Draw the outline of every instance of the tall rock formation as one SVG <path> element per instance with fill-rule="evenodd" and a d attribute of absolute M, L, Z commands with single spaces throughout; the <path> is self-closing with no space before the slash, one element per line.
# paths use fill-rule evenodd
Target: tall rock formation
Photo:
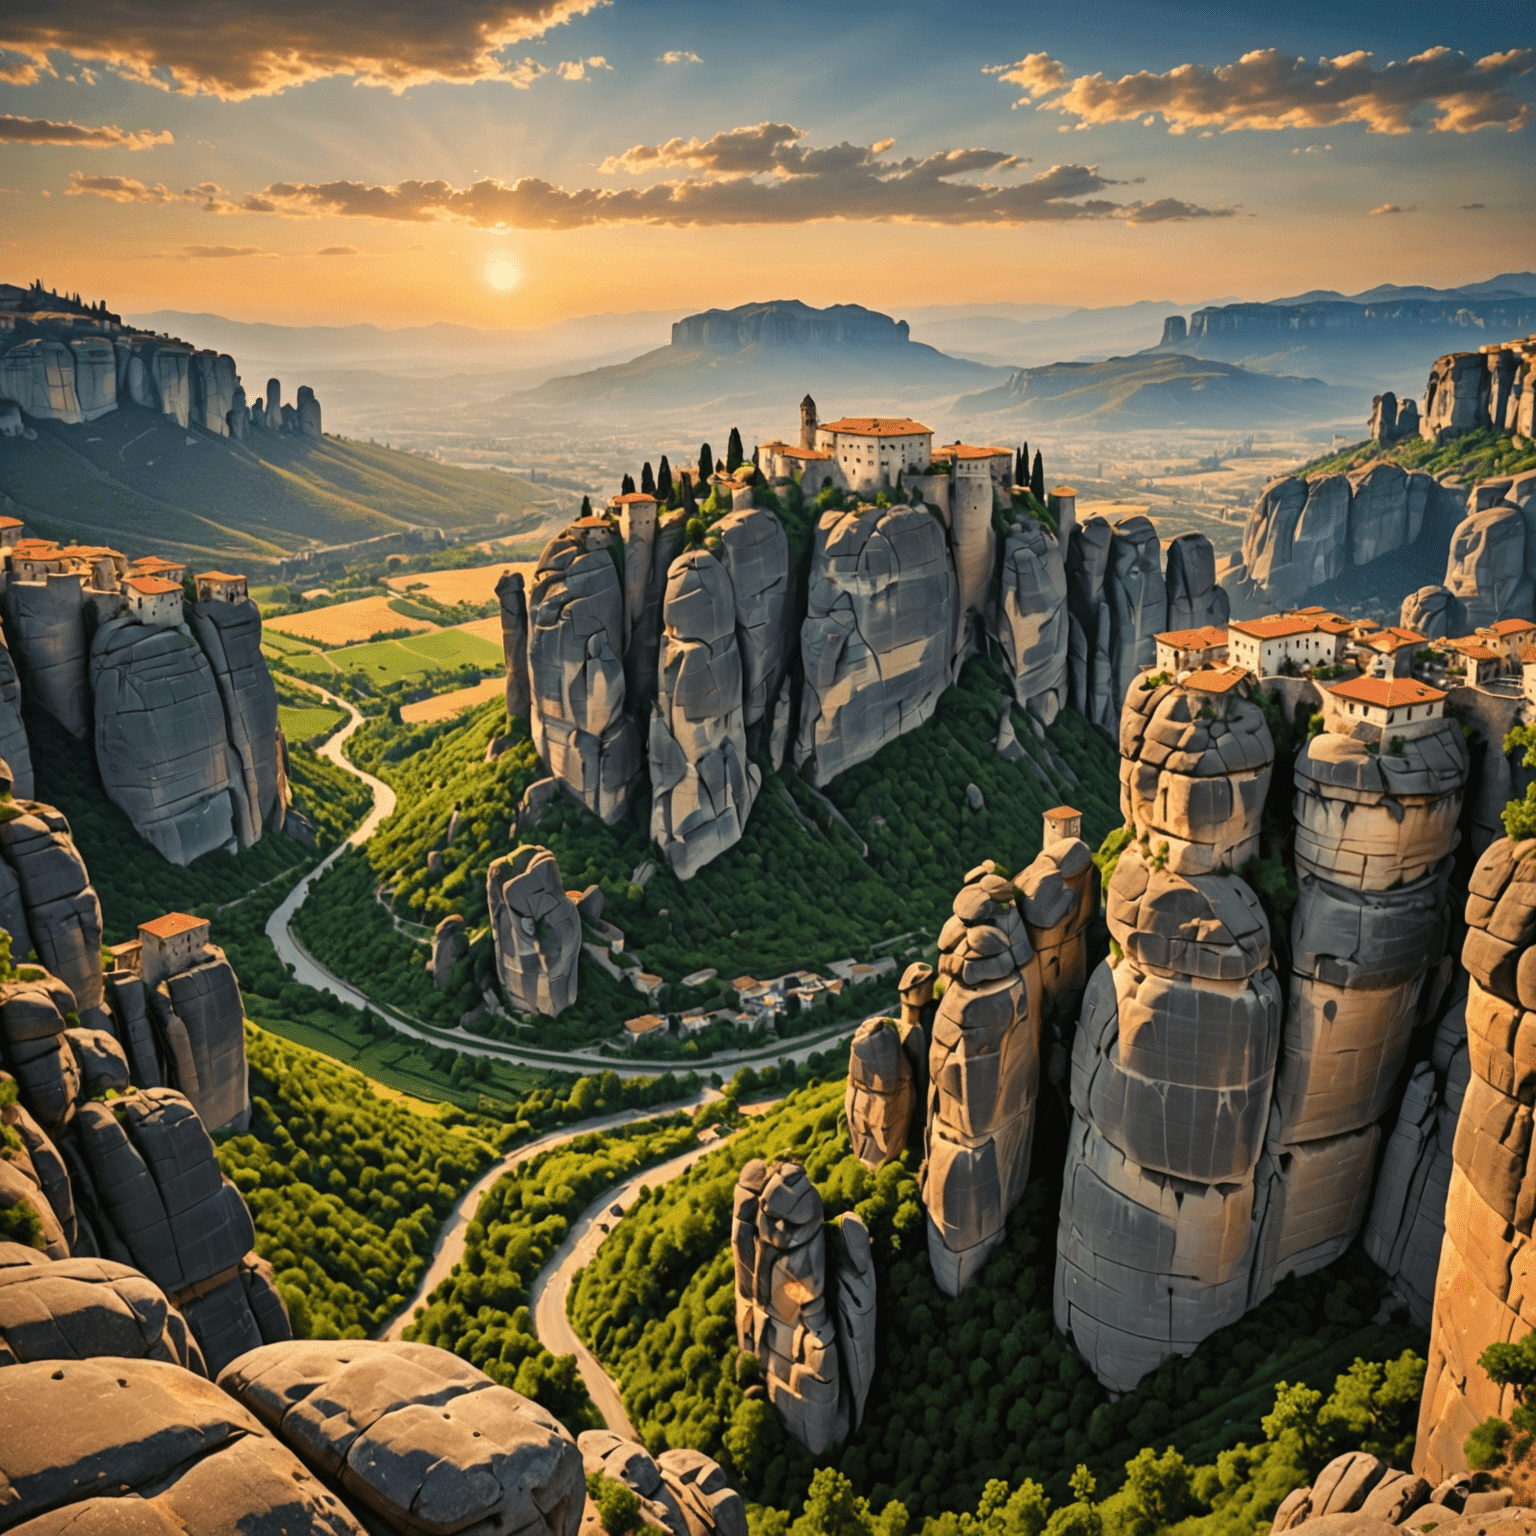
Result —
<path fill-rule="evenodd" d="M 275 687 L 261 649 L 262 620 L 256 604 L 247 598 L 236 602 L 209 600 L 187 605 L 188 622 L 207 660 L 223 707 L 225 735 L 231 757 L 228 779 L 234 808 L 236 837 L 242 848 L 258 842 L 264 828 L 281 827 L 287 810 L 286 782 L 279 765 L 278 707 Z"/>
<path fill-rule="evenodd" d="M 851 1040 L 848 1076 L 844 1105 L 853 1153 L 872 1172 L 899 1157 L 908 1146 L 924 1094 L 919 1092 L 926 1084 L 927 1039 L 921 1025 L 888 1018 L 870 1018 L 861 1023 Z"/>
<path fill-rule="evenodd" d="M 1438 964 L 1444 948 L 1446 885 L 1468 763 L 1467 749 L 1454 722 L 1442 719 L 1395 750 L 1325 731 L 1307 741 L 1296 760 L 1293 847 L 1299 893 L 1292 924 L 1292 977 L 1283 1048 L 1260 1182 L 1264 1210 L 1253 1292 L 1256 1301 L 1288 1274 L 1307 1274 L 1333 1260 L 1356 1236 L 1368 1210 L 1380 1128 L 1417 1022 L 1424 974 Z"/>
<path fill-rule="evenodd" d="M 244 1032 L 244 1014 L 238 979 L 222 948 L 207 943 L 184 969 L 155 983 L 148 996 L 160 1040 L 164 1042 L 171 1081 L 185 1095 L 209 1131 L 246 1130 L 251 1112 Z"/>
<path fill-rule="evenodd" d="M 107 795 L 124 810 L 141 836 L 171 863 L 184 866 L 206 852 L 237 847 L 234 788 L 244 784 L 244 768 L 227 740 L 224 703 L 207 657 L 182 628 L 149 627 L 124 616 L 99 627 L 91 646 L 97 764 Z"/>
<path fill-rule="evenodd" d="M 296 429 L 300 435 L 317 440 L 323 436 L 321 407 L 311 388 L 307 385 L 299 387 L 296 399 Z"/>
<path fill-rule="evenodd" d="M 1484 355 L 1478 351 L 1443 355 L 1431 367 L 1420 425 L 1420 435 L 1433 443 L 1489 424 L 1490 381 Z"/>
<path fill-rule="evenodd" d="M 1118 518 L 1113 525 L 1104 593 L 1109 612 L 1111 631 L 1110 648 L 1113 697 L 1116 704 L 1123 699 L 1136 675 L 1156 660 L 1155 634 L 1167 628 L 1167 593 L 1162 567 L 1161 547 L 1154 527 L 1148 518 L 1134 515 Z"/>
<path fill-rule="evenodd" d="M 21 715 L 22 691 L 17 670 L 4 636 L 0 633 L 0 760 L 8 766 L 12 792 L 20 799 L 32 799 L 34 787 L 30 744 Z"/>
<path fill-rule="evenodd" d="M 1088 929 L 1099 909 L 1099 876 L 1087 844 L 1077 837 L 1047 839 L 1041 853 L 1013 881 L 1038 968 L 1039 986 L 1033 1000 L 1041 1026 L 1043 1066 L 1052 1085 L 1064 1091 L 1066 1076 L 1066 1045 L 1074 1027 L 1088 977 Z"/>
<path fill-rule="evenodd" d="M 1402 627 L 1411 629 L 1430 640 L 1459 636 L 1470 632 L 1464 604 L 1443 585 L 1424 586 L 1405 597 L 1401 604 L 1399 622 Z"/>
<path fill-rule="evenodd" d="M 860 1417 L 873 1371 L 875 1306 L 872 1260 L 864 1224 L 852 1213 L 841 1218 L 834 1265 L 829 1267 L 821 1197 L 799 1163 L 752 1160 L 742 1168 L 734 1193 L 733 1238 L 737 1340 L 742 1353 L 756 1358 L 771 1401 L 790 1435 L 817 1456 L 839 1441 Z"/>
<path fill-rule="evenodd" d="M 522 574 L 518 572 L 505 572 L 498 580 L 495 591 L 500 607 L 501 632 L 506 675 L 505 695 L 508 718 L 527 717 L 530 711 L 530 694 L 528 660 L 528 609 Z"/>
<path fill-rule="evenodd" d="M 938 937 L 943 987 L 932 1028 L 922 1196 L 928 1213 L 928 1251 L 936 1282 L 947 1295 L 959 1295 L 1003 1236 L 1006 1218 L 1021 1197 L 1028 1178 L 1039 1076 L 1039 969 L 1017 901 L 1019 893 L 992 865 L 971 870 Z"/>
<path fill-rule="evenodd" d="M 1114 696 L 1111 641 L 1112 616 L 1104 595 L 1114 530 L 1105 518 L 1091 517 L 1074 526 L 1066 556 L 1069 618 L 1068 674 L 1071 704 L 1085 719 L 1107 731 L 1113 731 L 1118 717 L 1118 702 Z"/>
<path fill-rule="evenodd" d="M 640 738 L 634 722 L 625 712 L 623 589 L 616 557 L 617 537 L 600 519 L 587 519 L 550 541 L 540 558 L 529 600 L 529 663 L 532 700 L 531 724 L 534 746 L 549 769 L 580 801 L 611 824 L 622 817 L 641 764 Z"/>
<path fill-rule="evenodd" d="M 522 1012 L 555 1016 L 576 1000 L 582 941 L 581 917 L 564 887 L 555 855 L 543 847 L 527 845 L 492 863 L 487 874 L 487 895 L 498 977 L 512 1005 Z"/>
<path fill-rule="evenodd" d="M 1254 1171 L 1263 1147 L 1283 1014 L 1279 983 L 1270 966 L 1270 932 L 1258 898 L 1236 875 L 1178 874 L 1134 842 L 1121 854 L 1108 890 L 1108 921 L 1119 955 L 1100 964 L 1089 981 L 1073 1053 L 1071 1087 L 1073 1113 L 1058 1233 L 1055 1317 L 1102 1382 L 1127 1391 L 1170 1354 L 1188 1355 L 1208 1334 L 1240 1317 L 1247 1308 L 1253 1252 Z"/>
<path fill-rule="evenodd" d="M 1048 726 L 1068 700 L 1067 672 L 1070 626 L 1067 604 L 1067 579 L 1060 543 L 1043 525 L 1027 515 L 1016 515 L 1008 529 L 1002 545 L 1000 589 L 995 624 L 1016 702 Z"/>
<path fill-rule="evenodd" d="M 681 879 L 689 879 L 714 857 L 740 840 L 761 781 L 761 770 L 747 758 L 743 706 L 743 674 L 733 582 L 724 565 L 705 549 L 682 554 L 669 573 L 663 610 L 664 625 L 657 696 L 650 724 L 649 755 L 652 795 L 651 835 Z"/>
<path fill-rule="evenodd" d="M 788 543 L 780 517 L 765 508 L 734 510 L 711 525 L 710 532 L 722 541 L 717 557 L 730 576 L 735 599 L 737 640 L 743 674 L 742 707 L 744 725 L 749 728 L 766 718 L 788 669 L 791 640 L 790 629 L 791 572 Z"/>
<path fill-rule="evenodd" d="M 1456 528 L 1449 551 L 1444 584 L 1471 628 L 1483 627 L 1509 617 L 1529 618 L 1536 609 L 1536 584 L 1527 568 L 1529 530 L 1521 508 L 1504 502 L 1470 514 Z"/>
<path fill-rule="evenodd" d="M 81 577 L 72 574 L 50 573 L 37 582 L 9 577 L 5 592 L 6 617 L 16 654 L 34 700 L 74 736 L 84 738 L 91 724 L 87 687 L 87 655 Z"/>
<path fill-rule="evenodd" d="M 1166 630 L 1174 631 L 1211 625 L 1224 628 L 1230 615 L 1229 594 L 1216 582 L 1215 553 L 1210 540 L 1204 534 L 1188 533 L 1175 537 L 1169 544 L 1166 557 L 1165 582 L 1167 601 Z"/>
<path fill-rule="evenodd" d="M 927 721 L 950 680 L 950 644 L 955 631 L 956 587 L 942 525 L 925 510 L 896 506 L 824 513 L 818 523 L 813 550 L 808 613 L 800 637 L 805 679 L 795 763 L 818 787 L 878 751 L 887 742 Z"/>
<path fill-rule="evenodd" d="M 1466 1014 L 1470 1075 L 1455 1135 L 1454 1163 L 1445 1210 L 1445 1237 L 1436 1284 L 1429 1357 L 1413 1468 L 1433 1483 L 1466 1467 L 1462 1445 L 1473 1428 L 1490 1416 L 1509 1417 L 1515 1405 L 1514 1389 L 1491 1382 L 1477 1360 L 1489 1343 L 1519 1339 L 1536 1326 L 1536 1295 L 1527 1282 L 1532 1270 L 1532 1117 L 1536 1102 L 1536 1077 L 1530 1069 L 1530 1041 L 1536 1037 L 1536 842 L 1504 839 L 1488 847 L 1470 878 L 1462 961 L 1468 975 Z"/>

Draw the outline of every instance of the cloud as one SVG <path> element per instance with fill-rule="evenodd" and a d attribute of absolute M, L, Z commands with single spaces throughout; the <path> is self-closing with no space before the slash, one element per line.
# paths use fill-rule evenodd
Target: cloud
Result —
<path fill-rule="evenodd" d="M 657 62 L 670 65 L 681 64 L 698 64 L 703 63 L 702 58 L 696 53 L 690 50 L 669 50 L 658 57 Z"/>
<path fill-rule="evenodd" d="M 66 196 L 94 195 L 117 203 L 162 204 L 184 203 L 196 205 L 206 212 L 216 214 L 252 213 L 275 214 L 285 212 L 282 207 L 268 199 L 258 196 L 234 197 L 215 182 L 204 182 L 180 191 L 173 190 L 160 183 L 149 185 L 137 179 L 114 175 L 93 176 L 75 170 L 70 173 Z"/>
<path fill-rule="evenodd" d="M 270 259 L 280 259 L 280 253 L 253 246 L 209 245 L 191 245 L 183 247 L 175 259 L 213 259 L 259 257 Z"/>
<path fill-rule="evenodd" d="M 173 143 L 175 139 L 170 131 L 126 130 L 114 125 L 93 126 L 0 114 L 0 144 L 55 145 L 96 148 L 118 148 L 135 151 Z"/>
<path fill-rule="evenodd" d="M 322 257 L 348 257 L 362 254 L 358 248 L 348 245 L 326 246 L 313 254 Z"/>
<path fill-rule="evenodd" d="M 49 52 L 63 52 L 78 61 L 102 64 L 127 77 L 188 94 L 209 94 L 232 100 L 273 93 L 335 75 L 396 91 L 435 80 L 459 83 L 502 79 L 518 85 L 527 66 L 509 64 L 503 51 L 607 4 L 609 0 L 437 0 L 430 6 L 376 5 L 373 0 L 329 0 L 319 5 L 283 7 L 280 16 L 242 0 L 199 0 L 194 23 L 182 9 L 142 0 L 9 0 L 0 11 L 0 45 L 11 57 L 0 60 L 0 79 L 28 85 L 53 72 Z"/>
<path fill-rule="evenodd" d="M 421 223 L 453 221 L 484 228 L 559 229 L 637 223 L 671 226 L 790 225 L 826 220 L 915 222 L 939 225 L 1014 225 L 1113 218 L 1135 223 L 1232 216 L 1233 209 L 1209 209 L 1171 198 L 1123 203 L 1095 195 L 1119 184 L 1088 165 L 1056 165 L 1021 181 L 1025 161 L 1003 151 L 981 148 L 946 149 L 920 158 L 891 158 L 894 141 L 813 147 L 793 124 L 765 123 L 728 130 L 707 140 L 675 138 L 659 145 L 636 145 L 603 163 L 604 172 L 636 175 L 679 169 L 690 174 L 633 189 L 565 188 L 534 177 L 508 183 L 487 177 L 461 189 L 444 180 L 409 180 L 391 186 L 352 181 L 273 183 L 248 203 L 266 203 L 279 211 Z"/>
<path fill-rule="evenodd" d="M 1459 206 L 1460 211 L 1475 211 L 1484 209 L 1487 205 L 1482 202 L 1470 202 Z"/>
<path fill-rule="evenodd" d="M 1410 205 L 1404 206 L 1391 203 L 1385 203 L 1370 210 L 1370 216 L 1397 215 L 1412 211 L 1416 205 Z"/>
<path fill-rule="evenodd" d="M 991 66 L 988 72 L 1024 89 L 1018 105 L 1031 104 L 1075 118 L 1079 128 L 1140 119 L 1150 124 L 1160 116 L 1175 135 L 1202 128 L 1274 130 L 1360 123 L 1373 133 L 1404 134 L 1425 117 L 1432 131 L 1467 133 L 1490 127 L 1516 131 L 1532 121 L 1532 106 L 1506 88 L 1536 68 L 1536 50 L 1520 47 L 1472 61 L 1462 52 L 1441 46 L 1376 69 L 1372 54 L 1363 50 L 1312 63 L 1271 48 L 1255 50 L 1228 65 L 1183 64 L 1162 74 L 1143 71 L 1113 80 L 1100 73 L 1079 76 L 1064 87 L 1066 68 L 1044 54 L 1033 54 L 1013 65 Z"/>
<path fill-rule="evenodd" d="M 563 61 L 557 67 L 557 73 L 562 80 L 573 82 L 589 79 L 588 71 L 604 70 L 612 71 L 613 66 L 609 64 L 603 56 L 593 56 L 583 60 Z"/>

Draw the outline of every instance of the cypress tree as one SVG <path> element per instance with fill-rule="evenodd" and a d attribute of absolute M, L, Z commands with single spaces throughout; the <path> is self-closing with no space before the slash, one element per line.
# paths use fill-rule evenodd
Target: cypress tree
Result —
<path fill-rule="evenodd" d="M 633 477 L 626 473 L 623 477 L 621 485 L 621 494 L 630 494 L 635 492 L 635 483 Z"/>
<path fill-rule="evenodd" d="M 730 432 L 725 463 L 725 472 L 732 475 L 745 460 L 745 456 L 739 429 L 733 427 Z"/>
<path fill-rule="evenodd" d="M 664 454 L 660 461 L 655 483 L 655 493 L 660 501 L 665 501 L 670 499 L 673 489 L 673 478 L 668 459 Z"/>
<path fill-rule="evenodd" d="M 655 495 L 657 490 L 656 482 L 650 462 L 646 461 L 643 465 L 640 486 L 641 491 L 647 495 Z"/>
<path fill-rule="evenodd" d="M 1033 469 L 1030 488 L 1037 499 L 1043 504 L 1045 500 L 1045 478 L 1041 452 L 1037 450 L 1034 456 Z"/>
<path fill-rule="evenodd" d="M 584 495 L 581 504 L 580 515 L 583 519 L 592 515 L 592 510 L 589 497 Z"/>
<path fill-rule="evenodd" d="M 697 504 L 694 492 L 694 484 L 692 478 L 685 472 L 682 478 L 682 507 L 686 514 L 691 518 L 697 514 Z"/>
<path fill-rule="evenodd" d="M 707 483 L 714 471 L 715 459 L 711 446 L 706 442 L 701 446 L 698 462 L 698 480 L 700 485 Z"/>

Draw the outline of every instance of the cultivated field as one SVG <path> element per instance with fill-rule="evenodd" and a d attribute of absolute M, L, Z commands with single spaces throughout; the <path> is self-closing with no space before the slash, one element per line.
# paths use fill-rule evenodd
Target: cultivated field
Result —
<path fill-rule="evenodd" d="M 435 627 L 426 621 L 409 618 L 394 611 L 389 606 L 390 599 L 383 596 L 373 596 L 347 603 L 264 621 L 264 630 L 284 632 L 329 647 L 367 640 L 375 632 L 399 629 L 427 632 Z"/>
<path fill-rule="evenodd" d="M 472 621 L 456 627 L 455 632 L 466 634 L 494 646 L 499 664 L 502 656 L 501 623 L 499 615 L 494 615 L 488 618 Z"/>
<path fill-rule="evenodd" d="M 403 596 L 424 595 L 444 604 L 466 603 L 483 604 L 494 599 L 496 582 L 507 571 L 521 572 L 526 586 L 531 584 L 535 562 L 490 565 L 405 574 L 386 578 L 386 585 Z"/>
<path fill-rule="evenodd" d="M 295 672 L 324 684 L 338 675 L 362 671 L 375 683 L 418 679 L 433 671 L 454 670 L 467 664 L 501 675 L 503 661 L 499 638 L 499 619 L 470 625 L 429 630 L 402 639 L 341 647 L 325 651 L 286 655 L 285 662 Z M 473 631 L 488 622 L 496 627 L 496 643 Z"/>
<path fill-rule="evenodd" d="M 346 717 L 342 711 L 329 706 L 320 705 L 304 708 L 285 705 L 279 705 L 279 723 L 289 743 L 302 743 L 328 734 L 340 724 Z"/>
<path fill-rule="evenodd" d="M 473 687 L 439 694 L 402 706 L 400 713 L 405 722 L 413 724 L 444 719 L 504 695 L 505 683 L 501 675 L 484 679 Z"/>

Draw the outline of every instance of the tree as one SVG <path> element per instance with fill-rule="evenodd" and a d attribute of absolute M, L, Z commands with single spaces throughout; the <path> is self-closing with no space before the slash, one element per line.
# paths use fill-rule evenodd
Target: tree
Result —
<path fill-rule="evenodd" d="M 741 436 L 738 429 L 733 426 L 730 432 L 725 462 L 725 472 L 732 475 L 745 460 Z"/>
<path fill-rule="evenodd" d="M 1030 488 L 1037 499 L 1043 504 L 1045 500 L 1045 479 L 1043 463 L 1041 452 L 1037 450 L 1034 456 Z"/>
<path fill-rule="evenodd" d="M 643 465 L 640 483 L 640 489 L 643 494 L 650 495 L 656 495 L 657 486 L 650 462 L 646 461 Z"/>
<path fill-rule="evenodd" d="M 632 476 L 626 473 L 622 478 L 621 487 L 621 494 L 630 494 L 634 493 L 636 489 L 635 482 Z"/>
<path fill-rule="evenodd" d="M 1028 485 L 1029 467 L 1028 447 L 1026 442 L 1020 446 L 1016 453 L 1014 471 L 1013 484 L 1020 486 Z"/>
<path fill-rule="evenodd" d="M 1336 1378 L 1334 1390 L 1318 1415 L 1319 1426 L 1340 1444 L 1355 1447 L 1402 1465 L 1411 1457 L 1426 1366 L 1424 1359 L 1407 1349 L 1398 1358 L 1384 1364 L 1356 1358 L 1349 1370 Z M 1536 1341 L 1522 1351 L 1521 1345 L 1493 1344 L 1484 1354 L 1482 1364 L 1492 1380 L 1515 1386 L 1523 1403 L 1523 1384 L 1536 1383 Z M 1487 1360 L 1492 1354 L 1500 1366 L 1508 1356 L 1510 1376 L 1495 1375 Z"/>
<path fill-rule="evenodd" d="M 673 490 L 673 477 L 667 456 L 663 455 L 660 460 L 655 483 L 655 493 L 660 501 L 666 501 L 670 498 Z"/>
<path fill-rule="evenodd" d="M 1512 840 L 1521 841 L 1536 837 L 1536 783 L 1527 786 L 1524 796 L 1508 802 L 1502 814 L 1506 833 Z M 1536 768 L 1536 725 L 1515 726 L 1505 737 L 1503 744 L 1506 757 L 1523 751 L 1520 766 L 1527 768 Z"/>
<path fill-rule="evenodd" d="M 1323 1465 L 1323 1438 L 1318 1425 L 1319 1409 L 1323 1400 L 1321 1392 L 1307 1387 L 1304 1383 L 1291 1384 L 1281 1381 L 1276 1384 L 1275 1408 L 1260 1421 L 1267 1440 L 1292 1452 L 1296 1459 L 1314 1473 Z"/>
<path fill-rule="evenodd" d="M 685 473 L 682 480 L 682 507 L 692 521 L 696 518 L 698 508 L 692 478 Z"/>
<path fill-rule="evenodd" d="M 579 515 L 583 518 L 592 517 L 592 510 L 589 496 L 584 495 L 582 501 Z"/>
<path fill-rule="evenodd" d="M 708 482 L 714 472 L 715 460 L 713 451 L 709 443 L 705 442 L 701 447 L 698 460 L 698 480 L 701 485 Z"/>
<path fill-rule="evenodd" d="M 586 1478 L 587 1490 L 597 1507 L 600 1523 L 607 1536 L 624 1536 L 642 1526 L 639 1498 L 629 1487 L 618 1480 L 595 1473 Z"/>

